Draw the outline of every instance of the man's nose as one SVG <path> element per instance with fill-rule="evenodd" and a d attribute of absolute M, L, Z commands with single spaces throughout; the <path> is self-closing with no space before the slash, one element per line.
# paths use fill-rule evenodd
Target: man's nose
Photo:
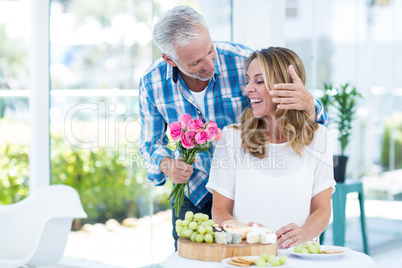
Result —
<path fill-rule="evenodd" d="M 210 69 L 214 68 L 215 62 L 214 64 L 215 58 L 215 57 L 211 55 L 211 56 L 208 57 L 207 64 L 208 69 Z"/>

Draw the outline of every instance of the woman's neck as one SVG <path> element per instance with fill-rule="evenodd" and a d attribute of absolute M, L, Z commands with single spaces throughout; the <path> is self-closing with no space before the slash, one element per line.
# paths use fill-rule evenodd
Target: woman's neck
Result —
<path fill-rule="evenodd" d="M 287 142 L 288 141 L 284 138 L 279 130 L 279 119 L 273 115 L 269 116 L 265 116 L 266 121 L 267 125 L 267 136 L 270 143 L 276 144 L 283 143 Z"/>

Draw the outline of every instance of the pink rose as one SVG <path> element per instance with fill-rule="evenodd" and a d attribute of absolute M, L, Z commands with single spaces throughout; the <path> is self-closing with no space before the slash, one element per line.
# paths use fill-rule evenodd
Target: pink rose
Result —
<path fill-rule="evenodd" d="M 190 125 L 193 121 L 191 118 L 192 117 L 188 114 L 183 114 L 180 119 L 180 121 L 182 124 L 183 129 L 184 129 Z"/>
<path fill-rule="evenodd" d="M 219 129 L 217 125 L 214 121 L 210 121 L 207 126 L 206 129 L 206 130 L 209 134 L 209 136 L 208 141 L 212 141 L 216 140 L 217 137 L 219 133 Z"/>
<path fill-rule="evenodd" d="M 181 123 L 177 121 L 178 122 L 174 122 L 169 125 L 170 133 L 171 136 L 174 141 L 179 141 L 182 133 Z"/>
<path fill-rule="evenodd" d="M 188 131 L 193 132 L 199 132 L 203 130 L 204 126 L 204 124 L 201 119 L 197 118 L 189 125 L 188 126 Z"/>
<path fill-rule="evenodd" d="M 198 132 L 195 136 L 195 141 L 199 144 L 203 144 L 207 142 L 208 140 L 209 135 L 207 131 L 200 131 L 202 132 Z"/>
<path fill-rule="evenodd" d="M 204 123 L 200 118 L 196 118 L 193 122 L 198 128 L 204 128 Z"/>
<path fill-rule="evenodd" d="M 192 149 L 196 144 L 196 142 L 194 140 L 196 133 L 194 132 L 183 132 L 181 136 L 182 146 L 186 149 Z"/>
<path fill-rule="evenodd" d="M 221 140 L 222 136 L 222 132 L 219 128 L 218 130 L 218 136 L 217 134 L 216 140 Z"/>

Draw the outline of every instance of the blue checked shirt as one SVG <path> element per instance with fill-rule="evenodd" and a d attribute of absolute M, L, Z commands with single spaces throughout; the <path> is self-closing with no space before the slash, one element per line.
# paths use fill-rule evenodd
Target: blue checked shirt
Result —
<path fill-rule="evenodd" d="M 248 104 L 247 98 L 244 90 L 246 83 L 246 72 L 244 62 L 245 58 L 253 51 L 243 45 L 227 42 L 214 42 L 217 52 L 215 62 L 215 76 L 209 81 L 204 99 L 205 115 L 201 114 L 198 104 L 183 80 L 179 74 L 177 84 L 173 80 L 173 68 L 161 58 L 152 64 L 141 79 L 139 89 L 139 100 L 141 120 L 141 135 L 140 150 L 148 166 L 147 178 L 155 185 L 159 186 L 165 184 L 167 176 L 160 171 L 160 163 L 164 157 L 177 158 L 181 155 L 178 151 L 173 152 L 167 148 L 168 140 L 166 133 L 168 125 L 179 120 L 183 114 L 188 113 L 193 119 L 199 117 L 206 121 L 214 120 L 220 129 L 239 120 L 241 113 Z M 190 188 L 190 199 L 193 204 L 201 209 L 212 197 L 205 187 L 208 181 L 213 149 L 212 147 L 209 152 L 199 152 L 196 157 L 197 163 L 193 164 L 194 170 L 189 182 Z M 316 100 L 317 118 L 319 123 L 326 125 L 329 120 L 328 116 L 320 103 Z"/>

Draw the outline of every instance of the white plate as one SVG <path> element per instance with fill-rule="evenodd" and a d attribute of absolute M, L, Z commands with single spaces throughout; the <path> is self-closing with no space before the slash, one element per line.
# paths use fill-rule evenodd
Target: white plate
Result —
<path fill-rule="evenodd" d="M 324 254 L 318 254 L 302 253 L 298 253 L 294 252 L 295 248 L 296 247 L 292 247 L 288 249 L 288 253 L 289 252 L 294 255 L 302 258 L 317 259 L 323 259 L 336 257 L 340 257 L 346 255 L 344 254 L 351 250 L 350 249 L 345 247 L 337 246 L 332 246 L 320 245 L 321 251 L 326 250 L 334 249 L 335 250 L 340 250 L 344 251 L 342 253 Z"/>
<path fill-rule="evenodd" d="M 226 267 L 236 268 L 240 268 L 242 266 L 238 266 L 232 265 L 227 263 L 227 261 L 231 260 L 231 258 L 227 258 L 221 261 L 221 263 Z M 289 257 L 287 261 L 284 265 L 276 266 L 276 267 L 280 268 L 284 268 L 291 267 L 291 266 L 289 262 Z M 257 256 L 246 256 L 249 258 L 256 259 L 259 257 Z M 266 267 L 272 267 L 274 266 L 270 265 L 267 261 Z M 250 265 L 249 267 L 254 268 L 258 266 L 254 265 Z"/>

